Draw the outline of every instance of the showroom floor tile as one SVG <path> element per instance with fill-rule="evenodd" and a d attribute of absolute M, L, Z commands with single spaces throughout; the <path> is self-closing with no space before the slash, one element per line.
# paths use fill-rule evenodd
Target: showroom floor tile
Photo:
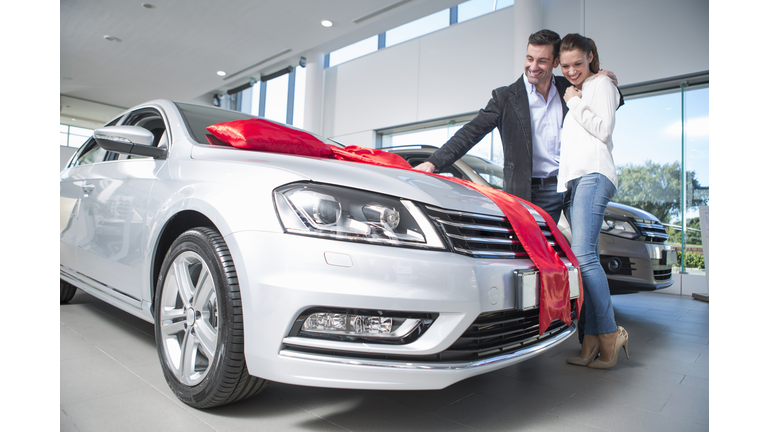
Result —
<path fill-rule="evenodd" d="M 79 291 L 70 304 L 60 306 L 60 431 L 129 431 L 142 430 L 229 431 L 255 430 L 264 431 L 498 431 L 513 430 L 536 431 L 706 431 L 709 427 L 709 304 L 688 297 L 655 293 L 639 293 L 612 297 L 618 324 L 624 326 L 630 335 L 628 360 L 621 351 L 619 364 L 611 370 L 595 370 L 566 364 L 564 359 L 578 353 L 578 342 L 575 336 L 551 351 L 526 362 L 466 380 L 439 391 L 362 391 L 314 388 L 272 383 L 261 393 L 240 403 L 204 411 L 192 409 L 174 397 L 166 384 L 158 362 L 152 325 Z"/>

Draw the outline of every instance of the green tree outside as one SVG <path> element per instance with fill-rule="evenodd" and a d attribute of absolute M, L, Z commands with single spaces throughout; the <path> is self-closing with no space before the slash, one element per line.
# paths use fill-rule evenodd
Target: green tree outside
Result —
<path fill-rule="evenodd" d="M 688 219 L 687 224 L 687 228 L 686 243 L 690 245 L 703 245 L 702 241 L 700 219 L 699 217 Z M 682 231 L 679 229 L 668 228 L 669 237 L 668 242 L 671 243 L 678 244 L 682 243 Z"/>
<path fill-rule="evenodd" d="M 680 162 L 661 164 L 648 160 L 639 165 L 629 164 L 617 167 L 617 173 L 619 181 L 617 191 L 612 200 L 616 202 L 628 205 L 642 209 L 654 215 L 663 223 L 669 224 L 671 220 L 680 220 L 681 215 L 680 194 Z M 708 205 L 708 188 L 702 188 L 695 176 L 695 171 L 687 171 L 686 181 L 687 195 L 689 202 L 688 206 Z M 680 230 L 669 230 L 671 234 Z"/>

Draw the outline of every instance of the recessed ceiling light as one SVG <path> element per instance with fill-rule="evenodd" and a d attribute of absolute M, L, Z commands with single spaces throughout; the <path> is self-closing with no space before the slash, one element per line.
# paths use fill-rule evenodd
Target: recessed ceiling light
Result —
<path fill-rule="evenodd" d="M 330 27 L 334 24 L 329 20 L 324 20 L 320 23 L 325 27 Z"/>
<path fill-rule="evenodd" d="M 227 73 L 224 71 L 217 71 L 217 75 L 220 76 L 225 76 Z"/>
<path fill-rule="evenodd" d="M 147 3 L 143 3 L 142 5 L 144 8 L 151 9 L 155 8 L 155 6 L 151 4 Z"/>
<path fill-rule="evenodd" d="M 122 41 L 118 38 L 113 36 L 108 35 L 104 35 L 104 39 L 111 42 L 120 42 Z"/>

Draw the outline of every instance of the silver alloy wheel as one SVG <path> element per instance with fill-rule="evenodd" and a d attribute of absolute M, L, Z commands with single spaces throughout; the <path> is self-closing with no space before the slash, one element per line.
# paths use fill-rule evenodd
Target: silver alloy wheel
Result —
<path fill-rule="evenodd" d="M 160 330 L 162 337 L 162 346 L 168 363 L 168 367 L 179 381 L 189 387 L 201 382 L 209 372 L 215 356 L 219 337 L 218 324 L 220 320 L 218 313 L 218 306 L 215 283 L 208 267 L 200 255 L 191 251 L 185 251 L 176 257 L 169 269 L 162 288 L 160 310 Z"/>

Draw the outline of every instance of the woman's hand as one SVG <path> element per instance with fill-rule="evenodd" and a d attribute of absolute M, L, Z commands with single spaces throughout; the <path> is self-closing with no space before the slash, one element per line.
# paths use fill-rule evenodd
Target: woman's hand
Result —
<path fill-rule="evenodd" d="M 565 102 L 567 103 L 571 98 L 576 97 L 580 97 L 581 95 L 581 91 L 579 90 L 574 86 L 570 86 L 566 91 L 564 97 Z"/>

